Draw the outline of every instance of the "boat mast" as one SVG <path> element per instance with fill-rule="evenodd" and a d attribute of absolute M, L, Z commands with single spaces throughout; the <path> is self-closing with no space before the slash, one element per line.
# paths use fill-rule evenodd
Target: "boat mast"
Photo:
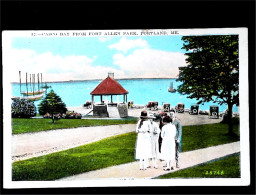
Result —
<path fill-rule="evenodd" d="M 32 74 L 32 78 L 33 82 L 32 80 L 33 84 L 33 96 L 34 94 L 34 90 L 35 78 L 35 74 Z"/>
<path fill-rule="evenodd" d="M 21 71 L 19 71 L 19 75 L 20 83 L 20 94 L 21 92 Z"/>
<path fill-rule="evenodd" d="M 34 90 L 33 95 L 35 95 L 36 89 L 36 74 L 34 74 Z"/>
<path fill-rule="evenodd" d="M 43 84 L 42 81 L 42 73 L 40 73 L 41 75 L 41 84 Z"/>
<path fill-rule="evenodd" d="M 31 80 L 31 73 L 30 76 L 30 91 L 32 91 Z"/>
<path fill-rule="evenodd" d="M 28 96 L 28 92 L 27 79 L 27 71 L 26 74 L 26 84 L 27 94 Z"/>
<path fill-rule="evenodd" d="M 38 93 L 40 91 L 39 84 L 39 73 L 37 73 L 38 83 Z"/>

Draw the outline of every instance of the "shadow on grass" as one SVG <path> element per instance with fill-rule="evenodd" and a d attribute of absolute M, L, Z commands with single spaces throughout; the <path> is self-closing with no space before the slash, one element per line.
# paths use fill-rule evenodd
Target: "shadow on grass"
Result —
<path fill-rule="evenodd" d="M 219 123 L 215 124 L 200 125 L 188 126 L 184 126 L 183 128 L 183 132 L 182 151 L 184 152 L 213 146 L 227 143 L 239 141 L 240 139 L 239 134 L 238 125 L 234 125 L 234 132 L 236 136 L 229 136 L 227 135 L 228 129 L 228 125 L 226 124 Z"/>

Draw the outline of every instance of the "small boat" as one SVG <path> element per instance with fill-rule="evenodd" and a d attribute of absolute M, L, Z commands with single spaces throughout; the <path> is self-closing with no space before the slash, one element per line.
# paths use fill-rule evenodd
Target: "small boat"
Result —
<path fill-rule="evenodd" d="M 176 89 L 173 88 L 173 82 L 170 82 L 170 87 L 169 85 L 168 92 L 174 93 L 175 91 L 176 93 Z"/>
<path fill-rule="evenodd" d="M 41 88 L 43 88 L 46 92 L 47 95 L 47 89 L 51 88 L 51 86 L 46 84 L 45 82 L 45 86 L 44 84 Z"/>
<path fill-rule="evenodd" d="M 42 88 L 47 89 L 52 87 L 46 84 L 41 87 Z"/>
<path fill-rule="evenodd" d="M 11 98 L 12 100 L 23 99 L 30 101 L 35 101 L 39 100 L 43 98 L 44 94 L 40 94 L 38 95 L 30 96 L 20 97 L 14 96 Z"/>

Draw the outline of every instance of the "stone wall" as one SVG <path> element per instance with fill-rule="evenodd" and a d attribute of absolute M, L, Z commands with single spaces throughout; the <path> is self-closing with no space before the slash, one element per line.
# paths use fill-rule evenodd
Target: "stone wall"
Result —
<path fill-rule="evenodd" d="M 123 118 L 128 116 L 128 105 L 126 104 L 120 103 L 122 104 L 118 104 L 118 109 L 120 117 L 121 118 Z"/>
<path fill-rule="evenodd" d="M 104 117 L 109 117 L 107 109 L 107 106 L 103 104 L 97 104 L 95 105 L 94 103 L 93 108 L 93 116 Z"/>
<path fill-rule="evenodd" d="M 93 107 L 93 116 L 100 117 L 106 117 L 119 118 L 123 118 L 128 116 L 128 105 L 126 104 L 121 103 L 116 105 L 111 105 L 107 107 L 105 104 L 94 104 Z"/>

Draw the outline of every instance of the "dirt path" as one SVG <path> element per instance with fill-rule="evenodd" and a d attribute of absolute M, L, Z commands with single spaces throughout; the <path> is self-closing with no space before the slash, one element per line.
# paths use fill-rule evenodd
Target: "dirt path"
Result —
<path fill-rule="evenodd" d="M 157 177 L 168 173 L 178 171 L 190 167 L 200 164 L 204 163 L 229 155 L 240 152 L 240 142 L 233 142 L 235 143 L 226 144 L 187 152 L 181 153 L 180 168 L 174 168 L 174 170 L 168 171 L 163 171 L 163 166 L 166 165 L 164 161 L 158 163 L 158 169 L 153 168 L 153 164 L 151 161 L 151 168 L 144 170 L 139 170 L 139 162 L 134 162 L 110 167 L 76 175 L 60 179 L 59 181 L 77 181 L 81 180 L 100 179 L 112 179 L 125 180 L 144 179 L 148 179 Z"/>

